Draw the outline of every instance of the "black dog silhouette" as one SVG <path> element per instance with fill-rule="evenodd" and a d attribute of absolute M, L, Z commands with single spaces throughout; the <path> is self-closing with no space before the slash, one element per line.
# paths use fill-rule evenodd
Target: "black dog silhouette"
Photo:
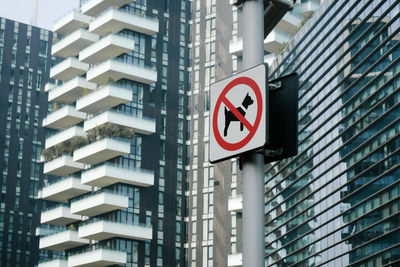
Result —
<path fill-rule="evenodd" d="M 239 121 L 239 120 L 230 110 L 229 112 L 225 106 L 225 122 L 224 135 L 226 138 L 228 130 L 231 121 Z M 248 107 L 249 106 L 254 103 L 254 102 L 249 95 L 249 93 L 247 93 L 242 103 L 243 108 L 241 107 L 237 107 L 236 109 L 240 112 L 243 117 L 245 117 L 246 111 Z M 243 125 L 244 124 L 240 123 L 240 131 L 243 131 Z"/>

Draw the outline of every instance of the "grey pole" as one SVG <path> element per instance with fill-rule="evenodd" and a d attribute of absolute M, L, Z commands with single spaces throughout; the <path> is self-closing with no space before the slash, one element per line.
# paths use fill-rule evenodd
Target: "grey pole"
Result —
<path fill-rule="evenodd" d="M 242 158 L 243 180 L 243 228 L 242 232 L 243 236 L 243 267 L 261 267 L 265 265 L 264 254 L 264 158 L 263 154 L 255 152 Z M 243 38 L 243 70 L 247 69 L 263 63 L 264 54 L 263 41 L 264 33 L 263 0 L 245 0 L 243 7 L 242 26 Z"/>

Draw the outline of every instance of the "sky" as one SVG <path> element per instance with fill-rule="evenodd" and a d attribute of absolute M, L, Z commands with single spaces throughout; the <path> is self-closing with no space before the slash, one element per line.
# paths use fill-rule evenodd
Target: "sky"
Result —
<path fill-rule="evenodd" d="M 56 20 L 65 14 L 72 9 L 79 7 L 79 0 L 38 0 L 38 9 L 37 26 L 44 29 L 52 30 L 52 26 L 55 20 Z M 0 17 L 2 17 L 17 21 L 28 24 L 30 24 L 33 17 L 34 4 L 34 0 L 0 0 Z"/>

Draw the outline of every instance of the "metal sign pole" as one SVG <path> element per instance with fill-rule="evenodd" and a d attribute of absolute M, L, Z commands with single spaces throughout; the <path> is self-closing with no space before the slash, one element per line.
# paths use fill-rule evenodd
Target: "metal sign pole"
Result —
<path fill-rule="evenodd" d="M 243 267 L 260 267 L 265 265 L 264 254 L 264 238 L 265 234 L 264 229 L 264 154 L 254 152 L 250 154 L 242 157 L 243 181 L 243 228 L 242 232 L 243 236 Z M 264 13 L 263 0 L 246 0 L 243 5 L 243 69 L 247 69 L 263 63 L 264 53 L 263 43 L 264 31 Z"/>

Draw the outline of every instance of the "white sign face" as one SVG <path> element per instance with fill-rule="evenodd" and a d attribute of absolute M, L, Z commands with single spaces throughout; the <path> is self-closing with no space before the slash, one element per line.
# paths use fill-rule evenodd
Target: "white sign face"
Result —
<path fill-rule="evenodd" d="M 267 65 L 262 64 L 211 85 L 210 94 L 210 162 L 213 163 L 233 157 L 249 151 L 263 147 L 267 141 L 266 127 L 267 123 L 266 103 L 268 103 L 266 88 Z"/>

